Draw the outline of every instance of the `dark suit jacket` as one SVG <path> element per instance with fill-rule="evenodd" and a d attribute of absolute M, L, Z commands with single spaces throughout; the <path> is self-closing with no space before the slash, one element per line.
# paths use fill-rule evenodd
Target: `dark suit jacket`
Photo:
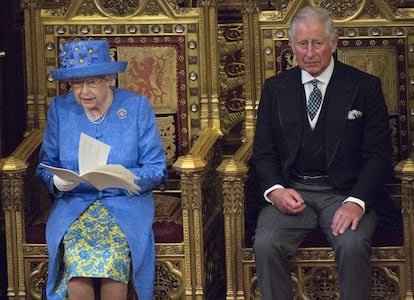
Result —
<path fill-rule="evenodd" d="M 382 189 L 385 179 L 390 176 L 392 156 L 390 133 L 387 110 L 381 87 L 380 79 L 352 67 L 336 61 L 333 74 L 326 90 L 325 101 L 329 101 L 326 123 L 326 136 L 325 140 L 326 154 L 326 169 L 333 186 L 343 191 L 345 195 L 353 196 L 365 201 L 367 208 L 376 200 L 378 191 Z M 258 109 L 252 161 L 256 178 L 259 185 L 259 193 L 263 194 L 265 190 L 276 184 L 289 185 L 291 168 L 297 156 L 300 147 L 303 127 L 301 122 L 309 122 L 302 118 L 302 111 L 305 107 L 305 94 L 301 79 L 301 70 L 297 67 L 281 73 L 266 80 L 262 91 L 262 95 Z M 358 113 L 349 115 L 350 110 Z"/>

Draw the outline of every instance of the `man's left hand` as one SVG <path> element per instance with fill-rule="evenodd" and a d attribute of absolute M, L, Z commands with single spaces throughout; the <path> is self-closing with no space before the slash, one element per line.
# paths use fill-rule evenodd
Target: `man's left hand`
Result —
<path fill-rule="evenodd" d="M 363 216 L 363 211 L 362 207 L 355 203 L 351 202 L 346 202 L 337 210 L 333 218 L 331 227 L 333 235 L 337 236 L 344 233 L 351 225 L 351 230 L 356 230 L 358 226 L 359 222 Z"/>

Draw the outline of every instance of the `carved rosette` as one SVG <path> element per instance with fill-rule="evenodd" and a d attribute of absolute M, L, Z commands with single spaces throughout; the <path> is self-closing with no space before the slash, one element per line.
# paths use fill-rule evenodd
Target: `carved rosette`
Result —
<path fill-rule="evenodd" d="M 330 300 L 339 299 L 339 295 L 338 286 L 339 282 L 337 269 L 333 267 L 312 267 L 308 268 L 302 268 L 303 276 L 302 289 L 299 293 L 304 295 L 306 299 L 310 299 L 314 300 L 319 299 L 323 299 Z"/>
<path fill-rule="evenodd" d="M 29 289 L 28 293 L 32 298 L 33 299 L 41 299 L 42 290 L 44 287 L 46 283 L 47 279 L 47 272 L 48 264 L 46 260 L 42 260 L 44 261 L 34 261 L 30 263 L 29 285 Z"/>
<path fill-rule="evenodd" d="M 181 263 L 177 262 L 174 264 L 169 261 L 158 261 L 156 265 L 156 274 L 153 299 L 159 300 L 166 299 L 173 300 L 180 299 L 183 292 L 183 287 L 184 285 L 181 271 L 179 270 L 182 269 Z"/>
<path fill-rule="evenodd" d="M 338 287 L 339 285 L 337 268 L 335 264 L 333 251 L 329 248 L 319 248 L 319 250 L 310 248 L 306 249 L 300 249 L 297 255 L 291 260 L 292 266 L 291 277 L 295 295 L 295 299 L 326 299 L 330 300 L 339 299 L 339 294 Z M 404 252 L 399 246 L 394 249 L 387 249 L 387 247 L 375 247 L 371 258 L 374 263 L 371 268 L 372 272 L 372 280 L 371 295 L 373 299 L 400 299 L 401 289 L 401 277 L 405 272 Z M 243 257 L 243 270 L 249 270 L 244 273 L 244 282 L 249 282 L 250 299 L 261 299 L 256 276 L 253 250 L 249 248 L 242 249 Z M 389 263 L 382 262 L 378 264 L 379 259 L 388 259 Z M 314 264 L 318 261 L 318 265 Z"/>
<path fill-rule="evenodd" d="M 313 0 L 309 2 L 311 2 L 313 6 L 318 6 L 326 8 L 330 11 L 334 20 L 343 20 L 350 19 L 356 17 L 359 13 L 364 7 L 366 0 L 343 0 L 339 1 L 333 0 Z"/>
<path fill-rule="evenodd" d="M 399 273 L 402 271 L 397 267 L 373 267 L 372 270 L 372 275 L 373 285 L 371 289 L 371 297 L 374 299 L 400 299 Z"/>
<path fill-rule="evenodd" d="M 137 12 L 140 6 L 140 1 L 136 0 L 96 0 L 97 5 L 105 12 L 109 15 L 118 16 L 126 16 L 131 15 Z"/>

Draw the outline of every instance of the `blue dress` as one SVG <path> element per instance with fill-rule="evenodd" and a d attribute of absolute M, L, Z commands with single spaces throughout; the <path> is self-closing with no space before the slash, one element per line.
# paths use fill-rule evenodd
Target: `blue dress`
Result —
<path fill-rule="evenodd" d="M 98 199 L 85 210 L 78 219 L 73 222 L 65 234 L 62 242 L 64 246 L 61 254 L 63 263 L 58 276 L 57 284 L 55 288 L 56 292 L 64 299 L 68 298 L 67 287 L 68 281 L 73 277 L 109 278 L 122 283 L 128 284 L 130 277 L 130 272 L 131 258 L 128 243 L 125 235 L 119 227 L 116 221 L 108 212 L 99 199 Z"/>
<path fill-rule="evenodd" d="M 46 185 L 55 198 L 48 220 L 46 230 L 46 239 L 49 257 L 48 279 L 46 291 L 48 300 L 63 299 L 62 295 L 56 292 L 63 274 L 62 264 L 61 246 L 70 227 L 97 200 L 118 225 L 121 233 L 125 235 L 131 260 L 130 279 L 140 300 L 152 300 L 155 265 L 155 246 L 152 228 L 154 213 L 154 204 L 151 190 L 157 188 L 166 178 L 165 154 L 157 128 L 154 114 L 148 100 L 144 97 L 122 89 L 113 88 L 114 99 L 108 110 L 105 120 L 100 124 L 94 124 L 89 121 L 82 106 L 77 103 L 73 94 L 69 93 L 54 98 L 49 106 L 47 123 L 40 153 L 40 163 L 78 171 L 78 151 L 80 134 L 84 133 L 111 146 L 111 150 L 108 159 L 108 164 L 122 164 L 139 178 L 136 182 L 140 187 L 140 193 L 136 195 L 120 189 L 108 189 L 99 191 L 89 184 L 83 183 L 69 192 L 56 192 L 53 187 L 53 175 L 39 165 L 36 173 Z"/>

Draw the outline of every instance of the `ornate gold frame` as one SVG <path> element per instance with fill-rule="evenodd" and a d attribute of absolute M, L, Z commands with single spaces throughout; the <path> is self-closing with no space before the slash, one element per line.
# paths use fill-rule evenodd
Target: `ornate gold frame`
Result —
<path fill-rule="evenodd" d="M 296 10 L 303 5 L 322 5 L 330 10 L 337 26 L 340 42 L 338 54 L 340 59 L 349 60 L 346 53 L 350 50 L 360 58 L 373 52 L 377 60 L 380 55 L 392 54 L 393 63 L 388 68 L 391 74 L 384 76 L 387 87 L 386 96 L 389 103 L 390 120 L 396 129 L 397 166 L 396 171 L 402 178 L 402 184 L 397 180 L 389 186 L 397 203 L 402 203 L 402 213 L 404 221 L 404 245 L 379 247 L 373 250 L 371 260 L 373 264 L 373 274 L 378 286 L 378 290 L 372 290 L 375 296 L 391 299 L 413 299 L 413 276 L 412 243 L 413 213 L 412 206 L 413 198 L 409 190 L 412 183 L 412 160 L 407 158 L 411 150 L 409 125 L 412 118 L 409 107 L 413 100 L 414 80 L 410 77 L 413 72 L 414 46 L 414 35 L 412 29 L 414 9 L 398 7 L 396 1 L 292 1 L 284 0 L 271 2 L 274 8 L 261 12 L 256 1 L 243 0 L 243 37 L 246 67 L 246 112 L 245 127 L 246 141 L 230 159 L 224 161 L 217 169 L 222 176 L 224 201 L 226 256 L 227 300 L 261 299 L 255 276 L 253 251 L 245 244 L 245 183 L 248 173 L 248 162 L 252 149 L 251 145 L 254 133 L 256 109 L 260 99 L 261 88 L 265 79 L 286 68 L 283 64 L 295 65 L 295 61 L 287 46 L 288 40 L 287 32 L 290 20 Z M 318 275 L 319 279 L 327 278 L 335 279 L 335 266 L 330 248 L 315 247 L 300 249 L 299 254 L 292 259 L 293 272 L 292 280 L 296 287 L 296 299 L 314 299 L 311 295 L 304 292 L 304 284 L 310 287 L 319 271 L 324 271 L 320 275 L 329 274 L 328 277 Z M 335 291 L 336 280 L 328 280 L 323 282 L 332 289 L 331 298 L 336 300 Z M 397 287 L 392 294 L 385 295 L 379 291 L 385 285 Z"/>
<path fill-rule="evenodd" d="M 132 2 L 99 0 L 22 0 L 25 17 L 25 31 L 27 90 L 27 137 L 12 155 L 1 160 L 2 202 L 5 214 L 7 254 L 8 289 L 7 294 L 9 299 L 40 299 L 47 272 L 47 250 L 44 244 L 31 244 L 26 241 L 26 227 L 32 218 L 33 207 L 38 207 L 48 197 L 40 189 L 34 173 L 37 162 L 37 154 L 42 138 L 42 131 L 46 121 L 46 112 L 51 99 L 69 87 L 63 82 L 55 82 L 49 72 L 58 66 L 58 53 L 59 43 L 72 38 L 105 39 L 110 41 L 114 59 L 119 59 L 117 55 L 122 53 L 122 47 L 170 47 L 176 51 L 175 70 L 171 70 L 170 79 L 176 80 L 175 88 L 169 87 L 175 94 L 165 107 L 156 108 L 160 131 L 167 153 L 170 179 L 154 193 L 179 195 L 184 241 L 175 243 L 156 243 L 156 265 L 157 269 L 155 295 L 160 299 L 193 299 L 215 298 L 214 293 L 222 290 L 223 263 L 215 265 L 212 260 L 218 258 L 223 259 L 222 234 L 217 234 L 223 229 L 220 219 L 221 195 L 209 186 L 216 185 L 215 167 L 221 159 L 218 143 L 221 137 L 218 112 L 217 59 L 215 41 L 209 38 L 214 35 L 217 17 L 215 7 L 208 2 L 201 4 L 196 8 L 181 7 L 177 1 L 145 0 Z"/>

